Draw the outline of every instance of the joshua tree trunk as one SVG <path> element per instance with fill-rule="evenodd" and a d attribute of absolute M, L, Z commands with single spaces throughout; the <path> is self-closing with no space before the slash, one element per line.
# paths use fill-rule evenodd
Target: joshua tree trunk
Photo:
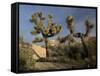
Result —
<path fill-rule="evenodd" d="M 88 49 L 85 43 L 84 38 L 83 36 L 79 37 L 81 38 L 81 40 L 83 47 L 85 53 L 85 57 L 89 58 L 88 57 Z"/>
<path fill-rule="evenodd" d="M 90 66 L 89 55 L 88 49 L 85 43 L 83 36 L 81 38 L 82 44 L 84 48 L 83 48 L 85 52 L 85 62 L 87 67 L 89 67 Z"/>
<path fill-rule="evenodd" d="M 49 57 L 48 46 L 48 41 L 46 37 L 44 37 L 45 44 L 46 50 L 46 56 Z"/>

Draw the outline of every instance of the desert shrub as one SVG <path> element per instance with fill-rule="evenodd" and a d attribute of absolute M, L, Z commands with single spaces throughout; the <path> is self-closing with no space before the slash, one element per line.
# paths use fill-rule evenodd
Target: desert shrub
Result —
<path fill-rule="evenodd" d="M 88 51 L 88 61 L 89 59 L 88 64 L 91 66 L 89 67 L 94 66 L 96 65 L 96 38 L 92 38 L 90 39 L 85 43 L 87 47 Z"/>
<path fill-rule="evenodd" d="M 33 52 L 31 48 L 26 48 L 28 49 L 24 48 L 20 48 L 19 51 L 19 65 L 21 70 L 28 69 L 26 70 L 31 69 L 33 69 L 35 64 L 35 60 L 33 58 Z"/>
<path fill-rule="evenodd" d="M 92 41 L 89 40 L 85 42 L 88 52 L 88 57 L 86 57 L 86 52 L 85 52 L 83 44 L 80 42 L 74 42 L 74 44 L 70 45 L 72 44 L 69 45 L 65 43 L 62 43 L 57 46 L 58 47 L 53 46 L 49 46 L 49 50 L 52 52 L 51 55 L 52 59 L 50 60 L 57 60 L 59 62 L 63 62 L 71 64 L 85 65 L 87 67 L 88 64 L 91 68 L 92 65 L 92 67 L 96 65 L 96 41 L 94 41 L 96 40 Z M 53 59 L 53 57 L 56 57 L 58 59 Z"/>

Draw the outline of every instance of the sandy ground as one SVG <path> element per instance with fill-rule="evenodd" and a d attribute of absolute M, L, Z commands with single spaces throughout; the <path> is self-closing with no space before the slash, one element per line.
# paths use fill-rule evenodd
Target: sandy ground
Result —
<path fill-rule="evenodd" d="M 66 63 L 60 63 L 48 62 L 36 62 L 35 67 L 36 70 L 46 70 L 59 69 L 70 69 L 74 67 L 76 65 L 70 65 Z"/>

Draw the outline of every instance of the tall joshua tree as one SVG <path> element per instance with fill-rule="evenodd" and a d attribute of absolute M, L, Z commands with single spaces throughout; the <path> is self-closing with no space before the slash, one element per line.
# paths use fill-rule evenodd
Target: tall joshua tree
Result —
<path fill-rule="evenodd" d="M 46 19 L 43 15 L 42 12 L 38 12 L 33 14 L 32 15 L 30 21 L 32 23 L 34 23 L 34 30 L 30 33 L 33 35 L 42 34 L 43 38 L 41 39 L 36 38 L 36 39 L 32 41 L 35 42 L 33 41 L 37 42 L 41 42 L 44 41 L 45 43 L 46 48 L 46 52 L 47 58 L 49 56 L 48 49 L 47 45 L 48 47 L 47 43 L 48 45 L 48 38 L 51 37 L 55 36 L 57 34 L 61 31 L 61 26 L 57 24 L 53 23 L 53 17 L 50 13 L 48 16 L 48 24 L 49 25 L 45 26 L 44 21 Z"/>
<path fill-rule="evenodd" d="M 88 20 L 85 21 L 86 30 L 85 34 L 81 33 L 80 32 L 81 36 L 78 36 L 81 38 L 81 42 L 82 42 L 84 48 L 82 49 L 84 49 L 84 53 L 85 53 L 83 56 L 84 59 L 85 57 L 85 61 L 88 66 L 89 67 L 91 63 L 89 60 L 89 53 L 86 43 L 86 39 L 88 38 L 91 31 L 94 26 L 95 25 L 91 24 L 93 23 Z"/>
<path fill-rule="evenodd" d="M 88 20 L 85 21 L 86 30 L 85 34 L 80 32 L 74 34 L 74 37 L 79 38 L 80 38 L 83 46 L 84 52 L 83 58 L 86 58 L 84 57 L 88 58 L 88 49 L 85 42 L 85 38 L 88 38 L 91 31 L 93 27 L 93 24 Z"/>
<path fill-rule="evenodd" d="M 72 40 L 73 42 L 74 38 L 72 37 L 80 38 L 82 43 L 83 47 L 85 53 L 83 58 L 86 57 L 88 57 L 88 50 L 86 45 L 85 42 L 84 38 L 89 37 L 89 35 L 93 27 L 93 24 L 88 20 L 85 21 L 86 30 L 85 34 L 80 32 L 74 33 L 74 20 L 73 16 L 68 16 L 66 19 L 67 26 L 70 32 L 69 39 L 68 37 L 69 41 L 69 46 Z"/>

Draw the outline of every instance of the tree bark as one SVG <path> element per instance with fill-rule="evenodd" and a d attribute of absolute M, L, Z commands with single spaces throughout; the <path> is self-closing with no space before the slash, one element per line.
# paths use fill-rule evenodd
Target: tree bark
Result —
<path fill-rule="evenodd" d="M 83 36 L 81 36 L 81 40 L 83 47 L 83 48 L 85 52 L 85 55 L 88 59 L 88 49 L 85 43 Z"/>
<path fill-rule="evenodd" d="M 48 42 L 47 38 L 44 38 L 46 50 L 46 56 L 49 57 L 48 46 Z"/>

